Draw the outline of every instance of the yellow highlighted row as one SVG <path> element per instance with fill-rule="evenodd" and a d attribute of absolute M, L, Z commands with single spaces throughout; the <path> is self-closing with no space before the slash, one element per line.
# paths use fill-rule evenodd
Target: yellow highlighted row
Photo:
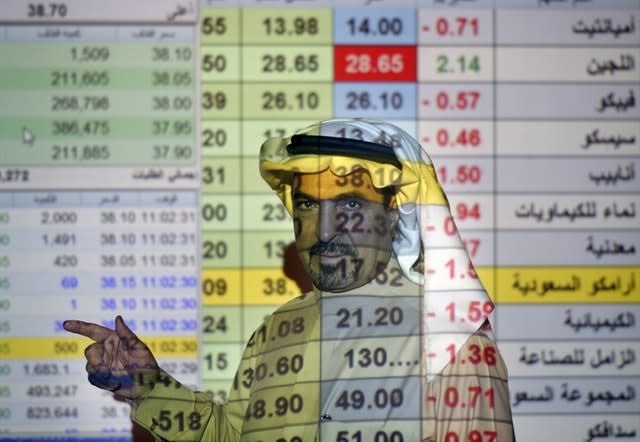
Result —
<path fill-rule="evenodd" d="M 5 338 L 0 341 L 0 359 L 44 359 L 48 358 L 63 359 L 76 359 L 84 356 L 84 349 L 93 342 L 89 338 L 75 337 L 61 337 L 55 338 L 33 337 L 31 338 Z M 156 357 L 195 357 L 197 352 L 197 341 L 195 336 L 156 336 L 154 337 L 141 337 L 142 341 L 148 345 Z"/>
<path fill-rule="evenodd" d="M 296 282 L 285 276 L 282 270 L 275 268 L 263 268 L 259 269 L 205 269 L 202 273 L 202 305 L 210 306 L 230 305 L 234 306 L 243 305 L 280 305 L 301 294 Z M 485 284 L 485 288 L 491 293 L 493 286 L 493 269 L 487 268 L 477 270 L 478 275 Z"/>
<path fill-rule="evenodd" d="M 496 300 L 498 304 L 507 303 L 640 303 L 640 290 L 638 286 L 640 282 L 640 267 L 540 267 L 536 268 L 504 267 L 496 270 L 496 279 L 497 283 Z"/>
<path fill-rule="evenodd" d="M 302 293 L 295 282 L 285 276 L 282 270 L 276 269 L 212 269 L 202 271 L 202 305 L 209 305 L 279 305 Z"/>
<path fill-rule="evenodd" d="M 635 267 L 483 267 L 477 269 L 477 274 L 494 301 L 498 304 L 592 303 L 640 303 L 640 267 Z M 280 269 L 263 269 L 207 269 L 202 272 L 202 302 L 205 306 L 228 305 L 280 305 L 301 293 L 294 281 L 286 277 Z"/>

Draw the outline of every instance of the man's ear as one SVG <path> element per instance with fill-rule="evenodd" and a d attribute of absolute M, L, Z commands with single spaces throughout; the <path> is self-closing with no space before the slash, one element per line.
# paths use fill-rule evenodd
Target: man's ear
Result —
<path fill-rule="evenodd" d="M 395 231 L 397 224 L 399 220 L 399 211 L 397 205 L 397 201 L 395 196 L 396 195 L 392 196 L 389 202 L 390 220 L 390 227 L 392 231 Z"/>
<path fill-rule="evenodd" d="M 389 201 L 388 205 L 389 209 L 396 210 L 397 208 L 397 203 L 396 196 L 394 195 L 392 195 L 389 200 Z"/>

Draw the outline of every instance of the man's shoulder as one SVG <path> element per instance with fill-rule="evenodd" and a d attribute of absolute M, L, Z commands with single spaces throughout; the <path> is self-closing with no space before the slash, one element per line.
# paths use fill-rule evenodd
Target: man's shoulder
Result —
<path fill-rule="evenodd" d="M 291 341 L 304 341 L 308 339 L 317 339 L 317 321 L 319 317 L 319 298 L 318 294 L 311 292 L 304 295 L 297 296 L 279 307 L 269 315 L 265 316 L 263 321 L 254 331 L 247 343 L 244 357 L 248 358 L 257 356 L 271 350 L 279 348 L 283 345 L 292 343 Z"/>
<path fill-rule="evenodd" d="M 278 307 L 272 314 L 276 314 L 290 311 L 308 307 L 318 303 L 320 297 L 314 292 L 312 291 L 295 297 L 289 300 L 285 303 Z"/>
<path fill-rule="evenodd" d="M 269 329 L 273 324 L 278 322 L 277 318 L 280 318 L 292 315 L 301 314 L 304 316 L 315 316 L 311 310 L 315 309 L 319 309 L 319 295 L 312 291 L 295 297 L 289 300 L 275 309 L 273 312 L 265 316 L 262 324 L 258 326 L 257 330 L 264 328 Z"/>

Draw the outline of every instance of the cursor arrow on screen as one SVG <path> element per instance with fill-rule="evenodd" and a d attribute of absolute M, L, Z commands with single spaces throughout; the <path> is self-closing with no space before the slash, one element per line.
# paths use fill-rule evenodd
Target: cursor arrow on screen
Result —
<path fill-rule="evenodd" d="M 28 128 L 27 127 L 23 127 L 22 136 L 22 140 L 23 144 L 33 145 L 33 144 L 35 140 L 35 136 L 32 131 Z"/>

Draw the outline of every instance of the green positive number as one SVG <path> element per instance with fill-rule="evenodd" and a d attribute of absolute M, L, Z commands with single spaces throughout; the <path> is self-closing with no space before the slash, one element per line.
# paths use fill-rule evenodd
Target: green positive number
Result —
<path fill-rule="evenodd" d="M 479 56 L 475 55 L 469 58 L 463 55 L 455 58 L 451 63 L 447 55 L 438 55 L 437 60 L 438 65 L 437 72 L 440 73 L 453 73 L 480 72 Z"/>

